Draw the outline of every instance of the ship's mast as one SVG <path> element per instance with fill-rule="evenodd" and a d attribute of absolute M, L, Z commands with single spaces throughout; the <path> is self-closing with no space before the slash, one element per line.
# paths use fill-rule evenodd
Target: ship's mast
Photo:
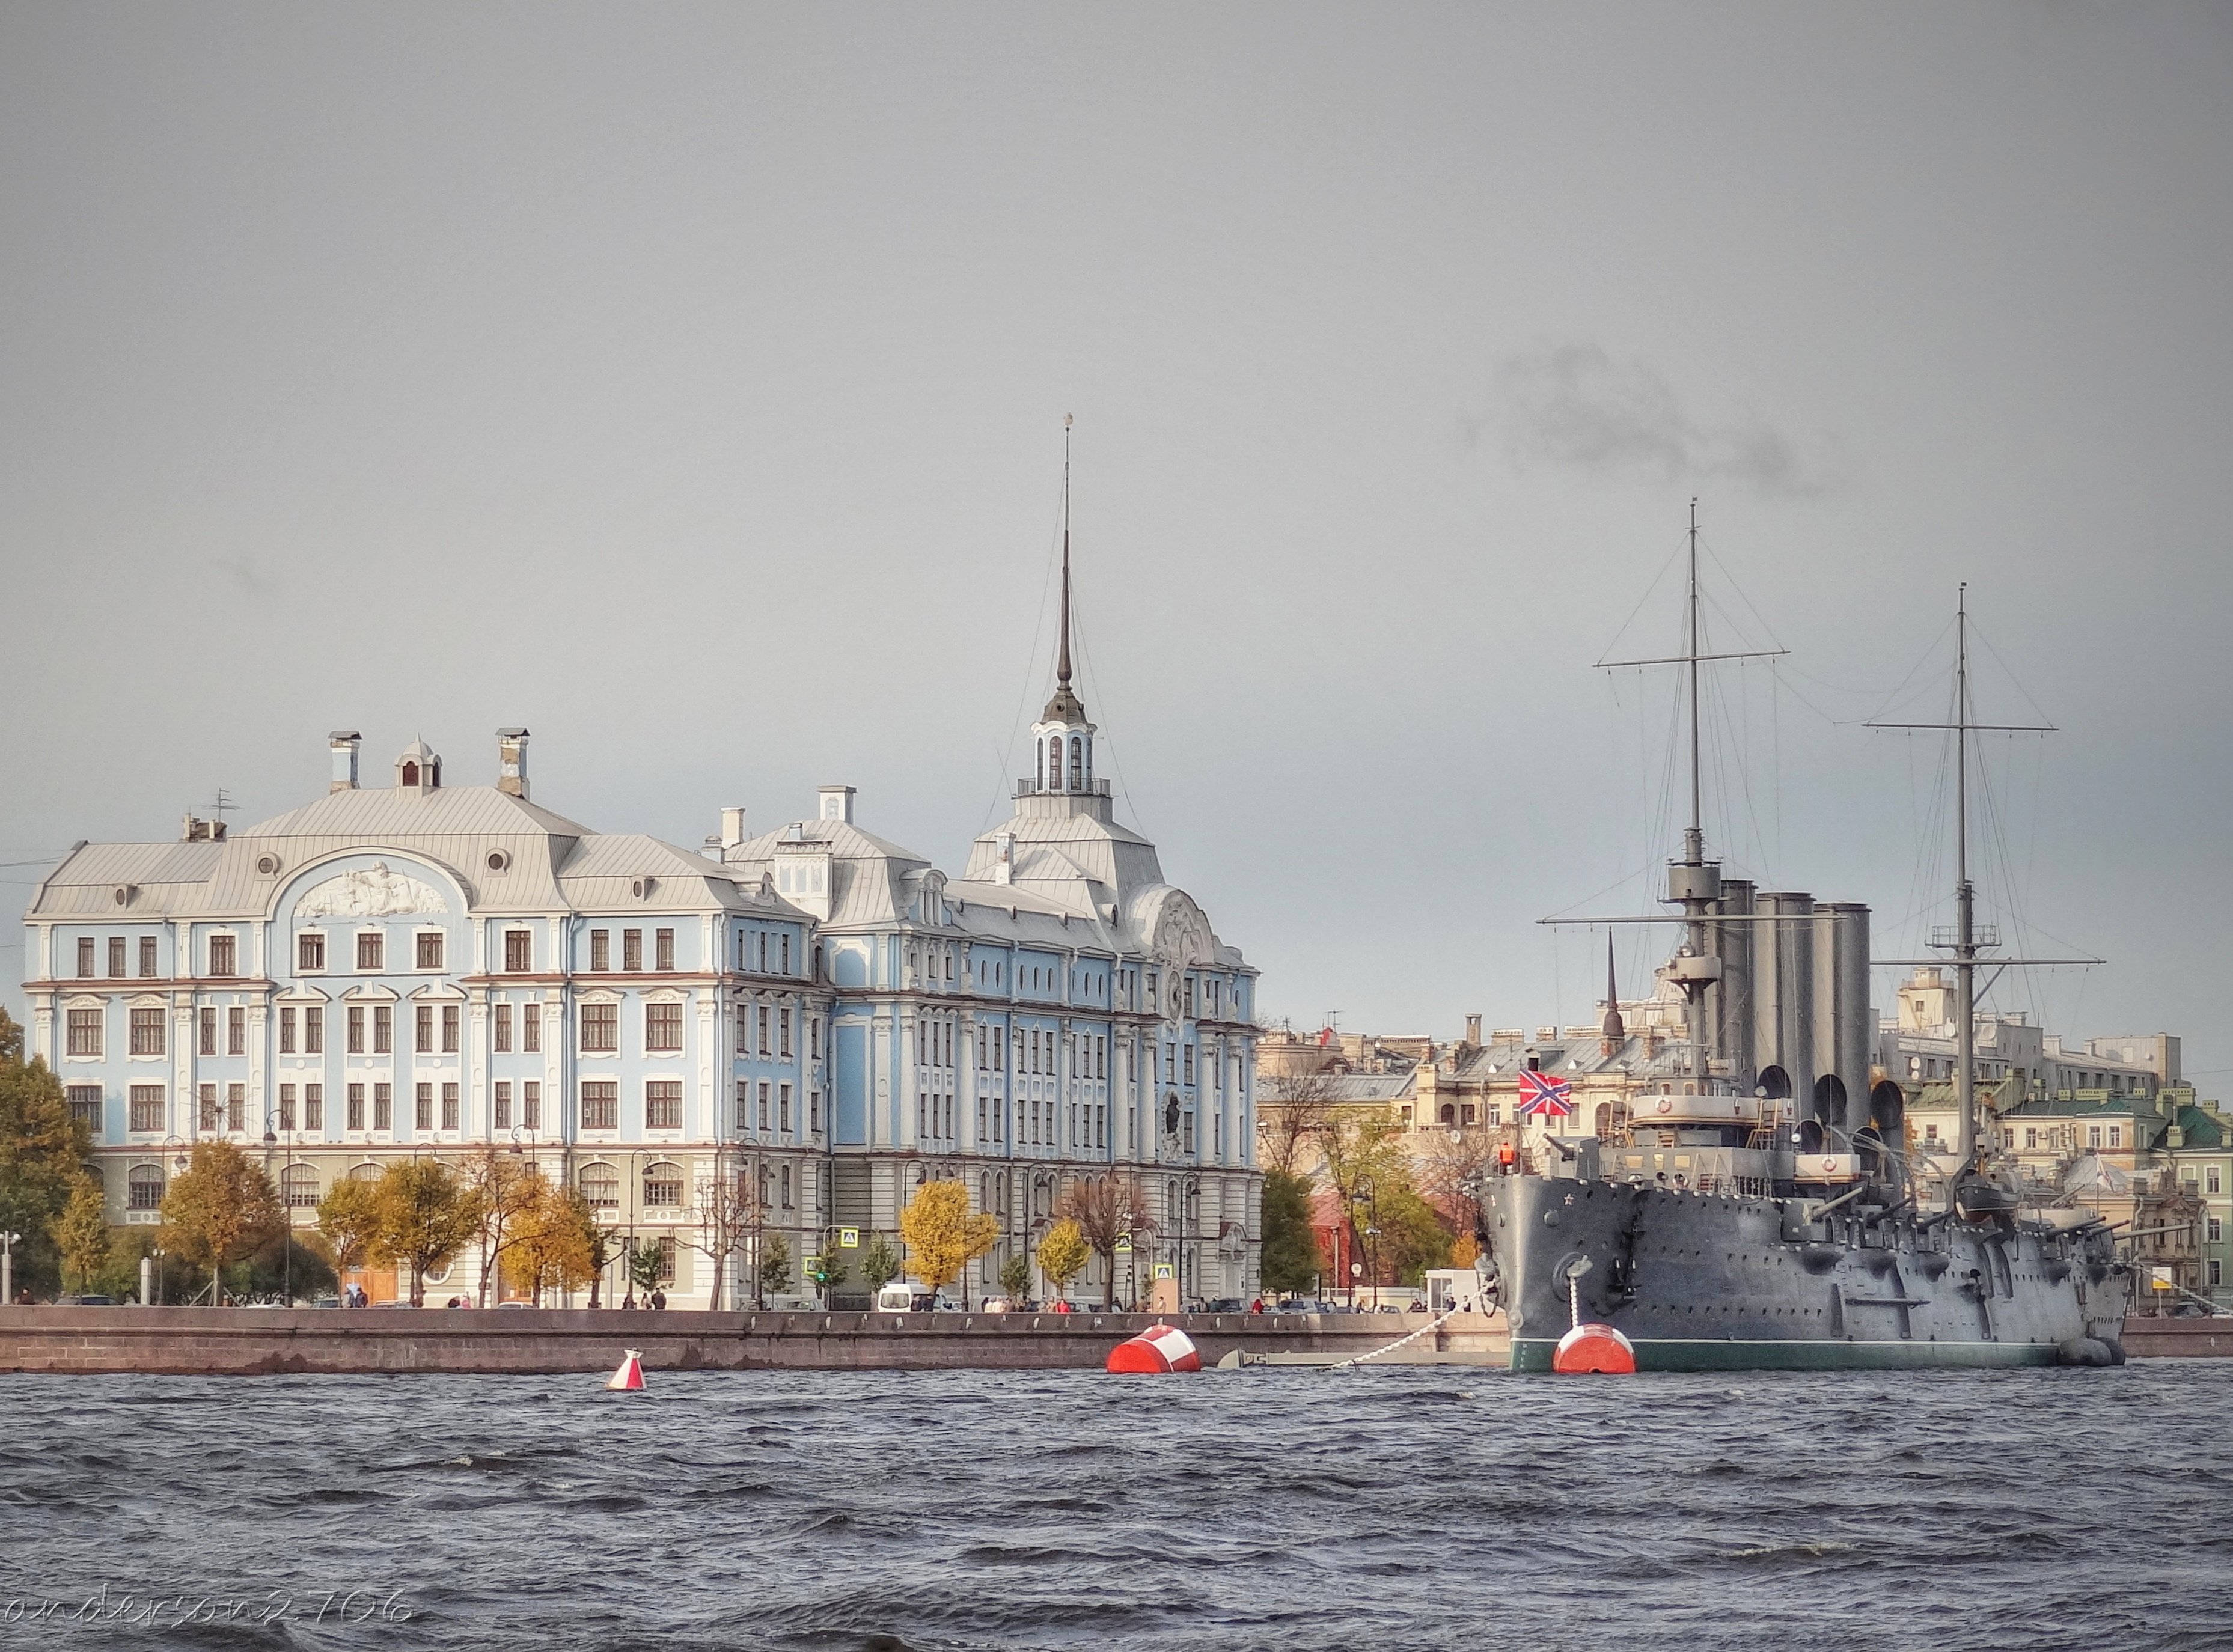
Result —
<path fill-rule="evenodd" d="M 1966 581 L 1957 598 L 1957 660 L 1955 730 L 1956 746 L 1956 930 L 1955 953 L 1957 990 L 1957 1052 L 1956 1082 L 1959 1128 L 1959 1153 L 1964 1173 L 1976 1167 L 1979 1135 L 1975 1107 L 1975 977 L 1977 949 L 1974 920 L 1974 888 L 1969 875 L 1967 831 L 1967 738 L 1970 725 L 1966 639 Z"/>
<path fill-rule="evenodd" d="M 1702 749 L 1700 719 L 1700 638 L 1697 500 L 1691 498 L 1688 538 L 1687 650 L 1690 784 L 1690 818 L 1683 836 L 1682 865 L 1691 875 L 1672 881 L 1684 909 L 1689 966 L 1677 966 L 1686 1002 L 1686 1024 L 1692 1076 L 1703 1079 L 1708 1070 L 1703 1011 L 1703 993 L 1719 973 L 1719 959 L 1709 958 L 1706 936 L 1706 914 L 1719 894 L 1717 869 L 1711 880 L 1712 894 L 1707 894 L 1702 814 Z"/>

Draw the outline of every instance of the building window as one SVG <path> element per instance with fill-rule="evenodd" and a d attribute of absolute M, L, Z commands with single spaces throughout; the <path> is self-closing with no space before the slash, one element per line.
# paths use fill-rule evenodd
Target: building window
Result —
<path fill-rule="evenodd" d="M 204 1083 L 198 1087 L 198 1128 L 202 1133 L 214 1133 L 219 1128 L 221 1117 L 217 1086 L 213 1083 Z"/>
<path fill-rule="evenodd" d="M 443 1053 L 458 1053 L 459 1050 L 461 1005 L 454 1004 L 446 1004 L 441 1006 L 442 1048 Z"/>
<path fill-rule="evenodd" d="M 281 1006 L 278 1014 L 278 1050 L 282 1055 L 296 1053 L 296 1011 L 292 1006 Z"/>
<path fill-rule="evenodd" d="M 2223 1237 L 2223 1219 L 2217 1216 L 2210 1216 L 2206 1222 L 2206 1236 L 2208 1243 L 2216 1244 L 2222 1243 Z"/>
<path fill-rule="evenodd" d="M 303 1128 L 309 1133 L 322 1133 L 324 1127 L 322 1110 L 322 1083 L 309 1083 L 304 1086 L 304 1103 Z"/>
<path fill-rule="evenodd" d="M 142 1165 L 134 1167 L 128 1173 L 127 1209 L 134 1212 L 152 1212 L 159 1210 L 163 1201 L 164 1179 L 162 1170 L 157 1167 Z"/>
<path fill-rule="evenodd" d="M 346 1087 L 346 1128 L 350 1131 L 361 1131 L 365 1127 L 364 1115 L 365 1086 L 361 1083 L 350 1083 Z"/>
<path fill-rule="evenodd" d="M 373 1128 L 375 1133 L 393 1133 L 393 1096 L 392 1085 L 387 1083 L 375 1083 L 373 1087 Z"/>
<path fill-rule="evenodd" d="M 2220 1260 L 2213 1259 L 2207 1262 L 2207 1278 L 2209 1285 L 2214 1287 L 2223 1285 L 2223 1267 Z"/>
<path fill-rule="evenodd" d="M 102 1053 L 104 1011 L 100 1009 L 70 1009 L 66 1013 L 66 1051 L 72 1057 L 100 1057 Z"/>
<path fill-rule="evenodd" d="M 771 1010 L 767 1005 L 759 1005 L 757 1011 L 757 1054 L 765 1058 L 771 1054 L 770 1024 Z"/>
<path fill-rule="evenodd" d="M 821 1130 L 820 1098 L 818 1089 L 809 1089 L 809 1113 L 808 1128 L 811 1134 L 818 1135 Z"/>
<path fill-rule="evenodd" d="M 592 972 L 602 972 L 610 970 L 609 931 L 596 929 L 590 932 L 590 956 L 589 967 Z"/>
<path fill-rule="evenodd" d="M 751 1086 L 749 1081 L 739 1080 L 736 1084 L 736 1102 L 734 1128 L 739 1133 L 746 1132 L 751 1128 L 749 1113 Z"/>
<path fill-rule="evenodd" d="M 2039 1132 L 2036 1127 L 2027 1127 L 2024 1133 L 2025 1136 L 2024 1147 L 2028 1150 L 2037 1149 Z"/>
<path fill-rule="evenodd" d="M 522 1128 L 532 1132 L 540 1131 L 542 1125 L 540 1082 L 530 1080 L 522 1082 Z"/>
<path fill-rule="evenodd" d="M 245 1084 L 236 1083 L 227 1085 L 226 1115 L 226 1127 L 229 1132 L 240 1133 L 244 1131 L 246 1124 Z"/>
<path fill-rule="evenodd" d="M 66 1088 L 66 1097 L 73 1122 L 83 1124 L 91 1134 L 99 1135 L 101 1128 L 101 1117 L 103 1090 L 101 1085 L 70 1085 Z"/>
<path fill-rule="evenodd" d="M 505 968 L 507 972 L 529 972 L 532 968 L 531 948 L 531 932 L 525 930 L 507 930 L 505 935 Z"/>
<path fill-rule="evenodd" d="M 640 929 L 630 928 L 622 932 L 622 972 L 641 972 L 643 966 L 642 933 Z"/>
<path fill-rule="evenodd" d="M 283 1083 L 278 1088 L 278 1102 L 277 1128 L 279 1131 L 291 1133 L 295 1130 L 296 1087 L 291 1083 Z"/>
<path fill-rule="evenodd" d="M 444 1082 L 441 1087 L 441 1128 L 446 1131 L 455 1132 L 460 1128 L 460 1102 L 459 1084 L 455 1082 Z"/>
<path fill-rule="evenodd" d="M 661 1286 L 675 1283 L 679 1241 L 673 1234 L 657 1236 L 653 1242 L 659 1257 L 656 1281 Z"/>
<path fill-rule="evenodd" d="M 2087 1146 L 2092 1148 L 2100 1148 L 2103 1144 L 2102 1127 L 2097 1124 L 2087 1126 Z"/>
<path fill-rule="evenodd" d="M 614 1209 L 619 1206 L 619 1174 L 613 1167 L 601 1163 L 594 1163 L 584 1167 L 580 1174 L 579 1185 L 585 1200 L 594 1209 Z"/>
<path fill-rule="evenodd" d="M 144 978 L 154 978 L 158 972 L 158 947 L 155 937 L 144 936 L 140 939 L 138 951 L 139 975 Z"/>
<path fill-rule="evenodd" d="M 582 1128 L 585 1130 L 611 1131 L 618 1128 L 616 1081 L 585 1081 L 581 1087 Z"/>
<path fill-rule="evenodd" d="M 790 1132 L 793 1128 L 792 1112 L 793 1086 L 788 1083 L 783 1083 L 778 1085 L 778 1128 L 784 1132 Z"/>
<path fill-rule="evenodd" d="M 521 1032 L 522 1036 L 521 1048 L 524 1052 L 540 1052 L 541 1046 L 542 1005 L 536 1001 L 520 1005 Z"/>
<path fill-rule="evenodd" d="M 492 1046 L 494 1051 L 499 1053 L 510 1053 L 512 1048 L 512 1006 L 507 1003 L 498 1003 L 493 1007 Z"/>
<path fill-rule="evenodd" d="M 760 1081 L 757 1086 L 757 1128 L 764 1133 L 771 1128 L 771 1082 Z"/>
<path fill-rule="evenodd" d="M 384 967 L 384 935 L 381 931 L 360 932 L 356 936 L 356 968 L 361 972 L 380 972 Z"/>
<path fill-rule="evenodd" d="M 127 944 L 123 937 L 112 937 L 107 940 L 107 974 L 112 978 L 122 978 L 126 975 Z"/>
<path fill-rule="evenodd" d="M 414 1024 L 414 1053 L 432 1053 L 433 1050 L 433 1006 L 424 1004 L 415 1006 Z"/>
<path fill-rule="evenodd" d="M 443 966 L 444 934 L 439 932 L 419 932 L 415 937 L 415 965 L 419 970 L 440 970 Z"/>
<path fill-rule="evenodd" d="M 374 1024 L 374 1054 L 392 1054 L 394 1044 L 394 1006 L 390 1005 L 375 1005 L 373 1009 Z"/>
<path fill-rule="evenodd" d="M 322 972 L 325 966 L 325 937 L 321 933 L 303 933 L 297 939 L 298 973 L 314 973 Z"/>
<path fill-rule="evenodd" d="M 675 967 L 674 931 L 670 928 L 660 928 L 654 933 L 654 968 L 662 971 L 673 971 Z"/>
<path fill-rule="evenodd" d="M 245 1007 L 235 1005 L 227 1008 L 227 1053 L 237 1057 L 246 1052 L 245 1019 Z"/>
<path fill-rule="evenodd" d="M 644 1172 L 643 1195 L 644 1204 L 649 1208 L 677 1208 L 682 1205 L 683 1174 L 680 1167 L 670 1161 L 659 1161 L 647 1167 Z"/>
<path fill-rule="evenodd" d="M 80 937 L 76 943 L 76 975 L 81 979 L 90 979 L 95 975 L 96 942 L 92 937 Z"/>
<path fill-rule="evenodd" d="M 580 1047 L 584 1053 L 614 1053 L 617 1051 L 617 1005 L 609 1004 L 584 1004 L 581 1008 Z"/>
<path fill-rule="evenodd" d="M 780 972 L 787 977 L 792 973 L 791 956 L 792 938 L 787 931 L 779 936 L 780 953 Z"/>
<path fill-rule="evenodd" d="M 159 1085 L 133 1085 L 128 1091 L 128 1129 L 137 1132 L 153 1132 L 164 1128 L 164 1088 Z"/>
<path fill-rule="evenodd" d="M 130 1054 L 136 1056 L 162 1056 L 165 1052 L 166 1012 L 160 1007 L 133 1008 L 129 1013 Z"/>
<path fill-rule="evenodd" d="M 211 935 L 208 943 L 208 972 L 212 977 L 230 978 L 238 974 L 237 938 L 230 934 Z"/>
<path fill-rule="evenodd" d="M 2121 1126 L 2113 1125 L 2108 1128 L 2108 1146 L 2113 1148 L 2122 1146 L 2123 1129 Z"/>
<path fill-rule="evenodd" d="M 304 1164 L 295 1164 L 283 1167 L 282 1181 L 283 1201 L 289 1209 L 315 1209 L 320 1201 L 318 1178 L 315 1167 Z"/>
<path fill-rule="evenodd" d="M 364 1011 L 362 1006 L 351 1005 L 346 1007 L 346 1048 L 348 1054 L 361 1054 L 365 1052 L 364 1030 Z"/>
<path fill-rule="evenodd" d="M 323 1054 L 323 1022 L 322 1005 L 310 1005 L 303 1007 L 303 1053 L 312 1055 Z"/>
<path fill-rule="evenodd" d="M 682 1005 L 678 1003 L 653 1003 L 646 1005 L 645 1048 L 648 1051 L 677 1052 L 682 1049 Z"/>
<path fill-rule="evenodd" d="M 646 1087 L 646 1128 L 654 1130 L 680 1130 L 682 1127 L 681 1083 L 679 1080 L 648 1081 Z"/>
<path fill-rule="evenodd" d="M 417 1083 L 414 1087 L 414 1106 L 413 1122 L 415 1129 L 421 1132 L 431 1131 L 433 1128 L 433 1085 L 430 1083 Z"/>
<path fill-rule="evenodd" d="M 2205 1167 L 2204 1175 L 2205 1191 L 2211 1195 L 2217 1195 L 2223 1192 L 2221 1167 L 2213 1164 Z"/>
<path fill-rule="evenodd" d="M 495 1081 L 492 1089 L 492 1128 L 498 1130 L 507 1130 L 512 1128 L 511 1106 L 511 1085 L 510 1081 Z"/>
<path fill-rule="evenodd" d="M 780 1057 L 787 1060 L 791 1058 L 793 1052 L 792 1032 L 792 1011 L 785 1007 L 780 1010 L 778 1017 L 779 1046 Z"/>

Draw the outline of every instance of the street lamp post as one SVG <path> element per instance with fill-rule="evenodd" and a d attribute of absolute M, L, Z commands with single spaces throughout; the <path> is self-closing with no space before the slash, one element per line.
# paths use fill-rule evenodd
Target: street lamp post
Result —
<path fill-rule="evenodd" d="M 1359 1177 L 1354 1193 L 1368 1203 L 1371 1214 L 1364 1236 L 1367 1241 L 1367 1265 L 1370 1274 L 1374 1310 L 1378 1308 L 1377 1232 L 1377 1183 L 1371 1177 Z"/>
<path fill-rule="evenodd" d="M 12 1269 L 12 1247 L 23 1237 L 15 1232 L 0 1232 L 0 1302 L 12 1306 L 14 1300 Z"/>

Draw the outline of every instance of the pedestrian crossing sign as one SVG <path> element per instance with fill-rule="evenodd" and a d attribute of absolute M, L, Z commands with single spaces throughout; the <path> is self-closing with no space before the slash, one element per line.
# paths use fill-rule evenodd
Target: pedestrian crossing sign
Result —
<path fill-rule="evenodd" d="M 841 1248 L 858 1248 L 860 1244 L 860 1232 L 857 1228 L 847 1227 L 839 1229 L 839 1245 Z"/>

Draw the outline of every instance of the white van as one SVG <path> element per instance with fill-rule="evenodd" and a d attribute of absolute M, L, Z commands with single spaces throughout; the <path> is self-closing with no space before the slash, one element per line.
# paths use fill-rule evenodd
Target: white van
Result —
<path fill-rule="evenodd" d="M 876 1300 L 876 1311 L 881 1312 L 921 1312 L 952 1306 L 937 1298 L 928 1287 L 911 1280 L 891 1281 L 879 1289 Z"/>

